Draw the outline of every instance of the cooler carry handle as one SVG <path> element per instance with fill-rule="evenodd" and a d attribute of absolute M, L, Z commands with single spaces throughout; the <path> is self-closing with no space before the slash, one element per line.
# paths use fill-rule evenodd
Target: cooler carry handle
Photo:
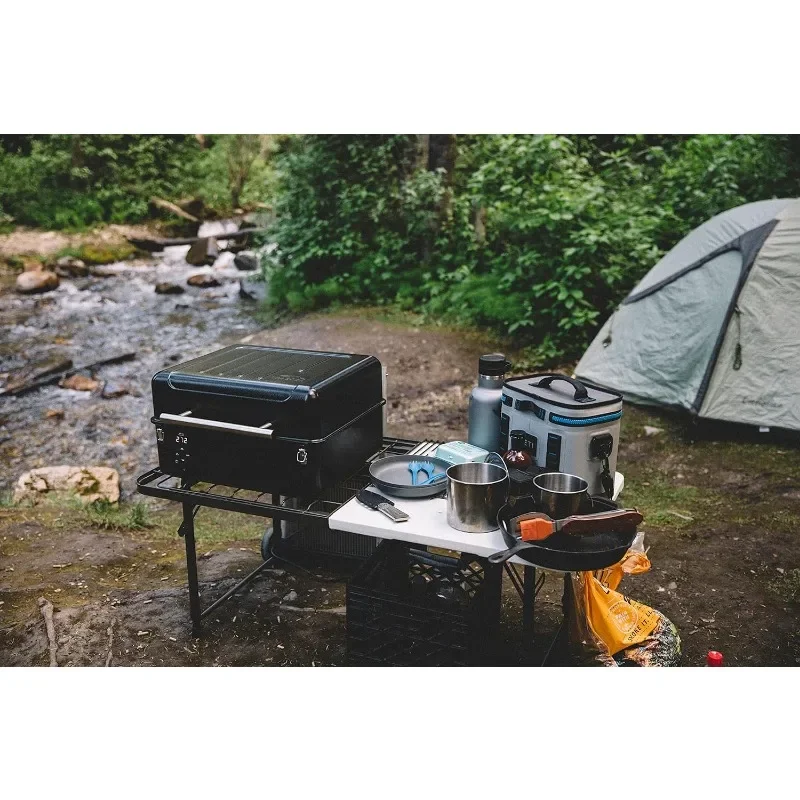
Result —
<path fill-rule="evenodd" d="M 563 374 L 550 374 L 541 378 L 535 385 L 541 388 L 549 388 L 553 381 L 560 380 L 570 383 L 575 389 L 573 399 L 577 401 L 584 401 L 589 400 L 588 391 L 585 385 L 579 381 Z"/>

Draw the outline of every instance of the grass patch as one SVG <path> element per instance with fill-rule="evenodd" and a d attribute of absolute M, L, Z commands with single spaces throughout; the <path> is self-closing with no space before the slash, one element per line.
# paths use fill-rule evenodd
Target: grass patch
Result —
<path fill-rule="evenodd" d="M 89 525 L 105 530 L 139 530 L 151 527 L 147 506 L 143 503 L 137 502 L 129 506 L 121 506 L 104 500 L 100 500 L 87 506 L 83 510 L 85 518 Z"/>
<path fill-rule="evenodd" d="M 7 508 L 0 519 L 0 532 L 20 522 L 34 522 L 57 529 L 89 527 L 112 532 L 135 532 L 137 536 L 153 542 L 181 542 L 176 533 L 182 521 L 182 512 L 178 504 L 155 509 L 147 502 L 124 503 L 117 506 L 103 501 L 86 506 L 77 498 L 61 494 L 43 498 L 35 505 L 15 505 L 10 500 L 10 496 L 0 497 L 4 501 L 0 506 Z M 196 518 L 195 527 L 199 548 L 212 544 L 252 541 L 256 547 L 266 527 L 272 523 L 269 519 L 233 513 L 212 508 L 201 508 Z"/>
<path fill-rule="evenodd" d="M 209 508 L 201 508 L 195 519 L 195 531 L 199 550 L 210 544 L 215 544 L 251 540 L 256 547 L 266 527 L 271 524 L 272 520 Z M 177 539 L 177 531 L 182 519 L 182 512 L 176 508 L 153 515 L 153 524 L 148 530 L 146 536 L 152 541 Z"/>
<path fill-rule="evenodd" d="M 662 527 L 681 529 L 695 523 L 705 510 L 704 506 L 717 498 L 713 494 L 706 492 L 701 493 L 696 487 L 675 485 L 659 477 L 652 477 L 648 480 L 627 482 L 623 493 L 624 505 L 638 508 L 645 517 L 645 522 Z"/>
<path fill-rule="evenodd" d="M 795 568 L 788 571 L 783 575 L 768 582 L 768 588 L 785 601 L 790 602 L 797 600 L 800 595 L 800 568 Z"/>

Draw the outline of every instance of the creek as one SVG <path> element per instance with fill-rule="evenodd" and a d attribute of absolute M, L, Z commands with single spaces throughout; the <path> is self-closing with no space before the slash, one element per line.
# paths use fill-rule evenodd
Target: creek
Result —
<path fill-rule="evenodd" d="M 124 497 L 135 492 L 135 477 L 156 464 L 155 435 L 150 419 L 152 412 L 150 379 L 157 370 L 228 345 L 264 327 L 255 303 L 239 298 L 239 279 L 244 275 L 233 266 L 233 254 L 223 250 L 213 267 L 199 268 L 184 261 L 189 246 L 170 247 L 148 258 L 110 264 L 97 269 L 104 277 L 62 278 L 59 288 L 44 295 L 22 296 L 8 290 L 0 294 L 0 373 L 9 373 L 53 359 L 70 359 L 76 367 L 133 350 L 137 356 L 131 361 L 99 368 L 93 376 L 105 384 L 107 390 L 128 390 L 119 396 L 104 398 L 99 389 L 90 393 L 48 385 L 19 396 L 0 396 L 0 492 L 6 493 L 23 472 L 36 467 L 62 465 L 105 465 L 119 470 Z M 194 288 L 186 284 L 187 277 L 198 272 L 209 272 L 221 283 L 217 288 Z M 155 293 L 156 283 L 167 282 L 184 287 L 184 294 L 164 295 Z"/>

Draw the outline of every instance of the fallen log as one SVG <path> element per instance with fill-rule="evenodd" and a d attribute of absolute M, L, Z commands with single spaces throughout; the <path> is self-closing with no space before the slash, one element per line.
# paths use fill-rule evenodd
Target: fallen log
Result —
<path fill-rule="evenodd" d="M 198 218 L 187 212 L 179 206 L 163 198 L 156 196 L 151 196 L 150 201 L 154 205 L 163 210 L 165 210 L 181 218 L 194 223 L 201 221 Z"/>
<path fill-rule="evenodd" d="M 0 389 L 0 395 L 21 395 L 39 388 L 59 382 L 63 379 L 83 371 L 90 371 L 103 366 L 125 362 L 136 358 L 136 352 L 129 352 L 123 354 L 104 359 L 79 367 L 74 367 L 46 375 L 25 385 L 15 385 L 10 388 Z"/>
<path fill-rule="evenodd" d="M 110 625 L 107 630 L 108 640 L 108 650 L 105 662 L 105 667 L 109 667 L 111 664 L 113 656 L 113 634 L 115 622 L 116 620 L 112 618 Z"/>
<path fill-rule="evenodd" d="M 325 613 L 339 615 L 346 615 L 346 607 L 344 606 L 329 608 L 302 607 L 289 604 L 280 603 L 278 607 L 281 611 L 304 613 Z"/>
<path fill-rule="evenodd" d="M 190 245 L 202 239 L 211 237 L 196 237 L 169 238 L 163 239 L 147 239 L 132 237 L 126 237 L 128 242 L 138 249 L 148 252 L 157 252 L 171 246 Z M 247 228 L 233 232 L 216 234 L 212 237 L 218 241 L 241 238 L 245 237 L 251 234 L 258 234 L 265 233 L 270 229 L 266 228 Z"/>
<path fill-rule="evenodd" d="M 50 667 L 58 667 L 56 655 L 57 651 L 57 643 L 53 619 L 53 604 L 44 597 L 39 597 L 38 604 L 41 613 L 45 621 L 46 630 L 49 647 Z"/>
<path fill-rule="evenodd" d="M 31 363 L 21 369 L 10 373 L 3 388 L 5 392 L 10 394 L 39 380 L 54 374 L 61 373 L 73 367 L 73 363 L 71 359 L 57 356 L 42 362 Z"/>

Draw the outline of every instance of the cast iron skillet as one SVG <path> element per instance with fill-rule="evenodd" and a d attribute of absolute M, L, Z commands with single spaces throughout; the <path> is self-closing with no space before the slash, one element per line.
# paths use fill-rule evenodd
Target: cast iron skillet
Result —
<path fill-rule="evenodd" d="M 531 542 L 528 547 L 515 554 L 532 565 L 544 568 L 567 572 L 592 571 L 612 566 L 621 560 L 631 545 L 636 534 L 636 530 L 624 530 L 577 536 L 558 533 L 538 542 Z M 498 514 L 498 524 L 508 547 L 513 547 L 519 543 L 520 538 L 511 533 L 508 524 L 511 519 L 521 514 L 541 510 L 532 496 L 516 497 L 513 502 L 503 505 Z M 596 512 L 618 509 L 618 504 L 604 498 L 592 497 L 593 508 Z"/>
<path fill-rule="evenodd" d="M 447 483 L 446 478 L 426 486 L 413 486 L 411 482 L 412 476 L 407 466 L 412 461 L 433 463 L 436 468 L 436 474 L 446 471 L 450 464 L 442 459 L 430 456 L 394 455 L 379 459 L 370 464 L 369 471 L 372 480 L 377 488 L 390 495 L 403 498 L 420 498 L 431 497 L 444 491 Z M 424 480 L 424 473 L 420 473 L 420 480 Z"/>

